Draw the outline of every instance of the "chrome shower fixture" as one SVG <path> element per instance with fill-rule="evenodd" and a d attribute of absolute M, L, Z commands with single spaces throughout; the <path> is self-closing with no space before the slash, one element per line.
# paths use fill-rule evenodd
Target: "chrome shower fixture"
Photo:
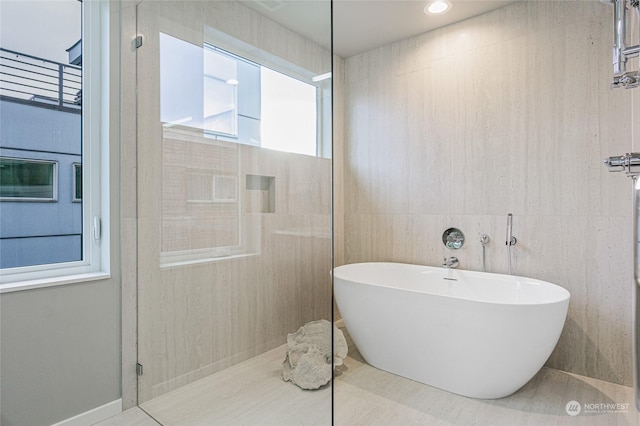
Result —
<path fill-rule="evenodd" d="M 511 275 L 512 273 L 512 248 L 517 242 L 517 238 L 513 234 L 512 230 L 513 218 L 513 214 L 508 212 L 507 219 L 506 244 L 507 246 L 508 270 L 508 274 Z"/>
<path fill-rule="evenodd" d="M 513 214 L 512 213 L 508 213 L 507 218 L 507 224 L 506 241 L 506 245 L 508 246 L 512 246 L 516 244 L 517 240 L 515 236 L 513 236 L 512 229 L 513 218 Z"/>
<path fill-rule="evenodd" d="M 614 8 L 614 36 L 613 59 L 613 79 L 611 85 L 612 88 L 624 87 L 625 89 L 640 87 L 640 70 L 631 71 L 627 71 L 627 59 L 640 56 L 640 44 L 634 45 L 627 48 L 626 41 L 627 37 L 626 30 L 627 25 L 626 14 L 627 8 L 634 8 L 640 21 L 640 0 L 600 0 L 605 3 L 612 4 Z M 638 37 L 638 42 L 640 43 L 640 31 Z"/>
<path fill-rule="evenodd" d="M 640 325 L 638 319 L 640 319 L 640 248 L 637 242 L 639 241 L 640 211 L 640 153 L 627 153 L 623 155 L 610 157 L 604 159 L 604 163 L 608 168 L 610 172 L 625 172 L 626 175 L 632 178 L 633 184 L 633 242 L 634 264 L 633 268 L 634 278 L 634 284 L 632 288 L 632 319 L 632 329 L 633 343 L 632 347 L 633 361 L 633 378 L 636 410 L 640 411 Z"/>
<path fill-rule="evenodd" d="M 603 162 L 610 172 L 620 172 L 624 171 L 627 175 L 632 176 L 637 176 L 640 172 L 640 153 L 627 153 L 620 156 L 616 156 L 605 158 Z"/>

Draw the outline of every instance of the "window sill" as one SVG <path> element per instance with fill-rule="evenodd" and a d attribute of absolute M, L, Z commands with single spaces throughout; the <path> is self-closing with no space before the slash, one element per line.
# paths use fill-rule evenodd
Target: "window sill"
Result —
<path fill-rule="evenodd" d="M 93 273 L 89 273 L 46 278 L 29 280 L 10 283 L 0 284 L 0 294 L 13 292 L 43 288 L 77 283 L 101 280 L 107 279 L 111 277 L 110 273 L 106 272 L 95 272 Z"/>

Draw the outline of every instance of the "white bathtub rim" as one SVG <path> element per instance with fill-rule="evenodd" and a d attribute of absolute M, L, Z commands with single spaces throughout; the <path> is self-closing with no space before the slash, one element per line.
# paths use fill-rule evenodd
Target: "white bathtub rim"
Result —
<path fill-rule="evenodd" d="M 560 285 L 546 281 L 534 278 L 522 276 L 467 270 L 462 269 L 448 270 L 444 268 L 425 265 L 396 262 L 359 262 L 357 263 L 345 264 L 333 268 L 332 273 L 333 279 L 360 285 L 367 285 L 391 290 L 404 291 L 422 294 L 428 294 L 435 297 L 450 298 L 461 300 L 466 300 L 479 303 L 497 305 L 534 306 L 550 304 L 561 304 L 568 303 L 570 299 L 570 292 Z M 399 267 L 405 267 L 403 266 L 426 268 L 434 272 L 447 273 L 458 275 L 463 274 L 480 275 L 486 278 L 497 277 L 495 278 L 514 280 L 513 285 L 523 284 L 526 286 L 540 286 L 548 289 L 557 295 L 556 297 L 543 300 L 527 301 L 520 301 L 516 303 L 506 300 L 481 300 L 471 297 L 465 297 L 458 295 L 436 293 L 428 291 L 426 288 L 418 290 L 407 288 L 369 282 L 362 280 L 341 277 L 337 272 L 355 267 L 365 267 L 374 265 L 391 265 Z M 452 285 L 465 285 L 465 283 L 454 281 Z"/>

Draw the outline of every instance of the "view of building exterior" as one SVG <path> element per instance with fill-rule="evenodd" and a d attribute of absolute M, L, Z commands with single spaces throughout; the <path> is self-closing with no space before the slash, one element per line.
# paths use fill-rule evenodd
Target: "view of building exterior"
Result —
<path fill-rule="evenodd" d="M 0 48 L 0 178 L 0 268 L 8 268 L 82 260 L 82 135 L 81 56 L 78 42 L 69 49 L 69 64 L 64 64 L 18 52 Z"/>

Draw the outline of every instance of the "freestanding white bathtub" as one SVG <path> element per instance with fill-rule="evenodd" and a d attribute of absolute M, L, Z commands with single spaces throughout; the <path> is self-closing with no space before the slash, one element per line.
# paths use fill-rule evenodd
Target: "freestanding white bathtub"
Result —
<path fill-rule="evenodd" d="M 527 383 L 543 366 L 557 343 L 566 318 L 570 295 L 568 291 L 554 284 L 534 279 L 514 276 L 395 263 L 361 263 L 341 266 L 334 269 L 334 295 L 347 329 L 364 359 L 374 367 L 448 391 L 473 398 L 491 399 L 509 396 Z"/>

